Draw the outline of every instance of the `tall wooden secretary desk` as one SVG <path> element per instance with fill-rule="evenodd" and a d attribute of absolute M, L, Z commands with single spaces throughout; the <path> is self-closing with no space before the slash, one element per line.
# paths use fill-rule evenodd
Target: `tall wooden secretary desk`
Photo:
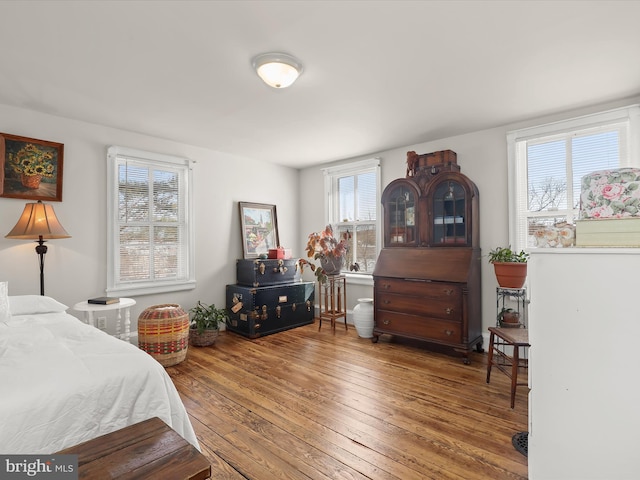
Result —
<path fill-rule="evenodd" d="M 387 334 L 421 340 L 432 346 L 440 346 L 451 353 L 460 354 L 468 365 L 471 348 L 482 350 L 481 288 L 478 208 L 479 194 L 476 185 L 460 171 L 455 151 L 447 150 L 422 155 L 407 152 L 407 177 L 394 180 L 383 190 L 382 201 L 384 213 L 383 227 L 384 244 L 374 270 L 374 343 L 380 335 Z"/>

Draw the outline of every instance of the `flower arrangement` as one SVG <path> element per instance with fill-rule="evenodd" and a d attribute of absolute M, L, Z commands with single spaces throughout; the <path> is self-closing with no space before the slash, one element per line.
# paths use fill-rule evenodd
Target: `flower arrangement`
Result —
<path fill-rule="evenodd" d="M 538 227 L 533 233 L 536 248 L 557 248 L 570 247 L 575 244 L 575 225 L 572 225 L 565 222 L 561 222 L 554 225 Z"/>
<path fill-rule="evenodd" d="M 55 168 L 53 160 L 54 157 L 51 151 L 43 149 L 35 144 L 28 143 L 15 154 L 9 152 L 8 159 L 9 163 L 14 172 L 20 175 L 33 176 L 52 177 L 54 173 Z"/>
<path fill-rule="evenodd" d="M 323 231 L 309 234 L 306 249 L 308 259 L 319 260 L 321 265 L 318 266 L 306 259 L 299 259 L 298 263 L 301 273 L 304 269 L 304 265 L 308 265 L 314 273 L 317 279 L 321 283 L 325 283 L 327 279 L 327 274 L 339 273 L 342 266 L 348 250 L 348 241 L 352 235 L 348 231 L 343 233 L 338 240 L 334 235 L 331 225 L 327 225 Z"/>

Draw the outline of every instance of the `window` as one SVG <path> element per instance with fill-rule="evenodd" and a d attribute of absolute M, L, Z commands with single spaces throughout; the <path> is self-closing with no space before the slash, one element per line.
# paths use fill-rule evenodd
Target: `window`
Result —
<path fill-rule="evenodd" d="M 114 146 L 108 149 L 108 268 L 107 293 L 136 295 L 191 289 L 195 287 L 193 233 L 193 223 L 191 217 L 191 160 Z"/>
<path fill-rule="evenodd" d="M 359 269 L 357 273 L 372 275 L 379 249 L 379 235 L 380 229 L 378 224 L 380 204 L 379 194 L 380 188 L 379 181 L 379 159 L 371 159 L 324 169 L 325 181 L 325 191 L 327 195 L 327 223 L 332 224 L 335 236 L 339 236 L 348 231 L 350 235 L 349 248 L 344 268 L 349 269 L 350 265 L 358 263 Z"/>
<path fill-rule="evenodd" d="M 573 242 L 572 228 L 579 215 L 582 177 L 595 171 L 630 166 L 632 158 L 637 158 L 638 150 L 639 107 L 633 106 L 546 125 L 511 132 L 507 135 L 509 164 L 510 244 L 517 250 L 541 247 L 569 247 Z"/>

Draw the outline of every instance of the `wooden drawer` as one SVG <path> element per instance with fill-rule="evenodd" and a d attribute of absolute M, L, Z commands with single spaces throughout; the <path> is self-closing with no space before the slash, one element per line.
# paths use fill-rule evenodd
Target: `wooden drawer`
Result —
<path fill-rule="evenodd" d="M 417 295 L 428 298 L 441 299 L 445 298 L 450 299 L 457 304 L 462 300 L 462 289 L 460 285 L 440 282 L 433 282 L 421 280 L 414 280 L 387 278 L 379 278 L 375 284 L 376 293 L 394 293 L 408 295 Z"/>
<path fill-rule="evenodd" d="M 386 333 L 395 334 L 448 344 L 460 344 L 462 341 L 462 323 L 460 322 L 437 319 L 405 314 L 383 310 L 376 311 L 376 320 L 375 331 L 379 333 Z"/>
<path fill-rule="evenodd" d="M 460 321 L 462 317 L 462 302 L 453 298 L 431 298 L 427 296 L 414 296 L 395 294 L 384 292 L 378 292 L 376 296 L 377 307 L 385 310 L 425 316 L 432 316 L 443 319 Z"/>

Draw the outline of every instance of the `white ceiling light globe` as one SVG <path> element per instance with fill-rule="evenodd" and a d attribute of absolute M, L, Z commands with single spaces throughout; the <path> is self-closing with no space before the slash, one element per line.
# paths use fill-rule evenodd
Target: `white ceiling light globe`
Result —
<path fill-rule="evenodd" d="M 252 61 L 252 64 L 257 73 L 266 84 L 274 88 L 286 88 L 293 84 L 302 72 L 303 68 L 302 64 L 296 59 L 290 55 L 279 53 L 267 53 L 256 56 Z"/>

